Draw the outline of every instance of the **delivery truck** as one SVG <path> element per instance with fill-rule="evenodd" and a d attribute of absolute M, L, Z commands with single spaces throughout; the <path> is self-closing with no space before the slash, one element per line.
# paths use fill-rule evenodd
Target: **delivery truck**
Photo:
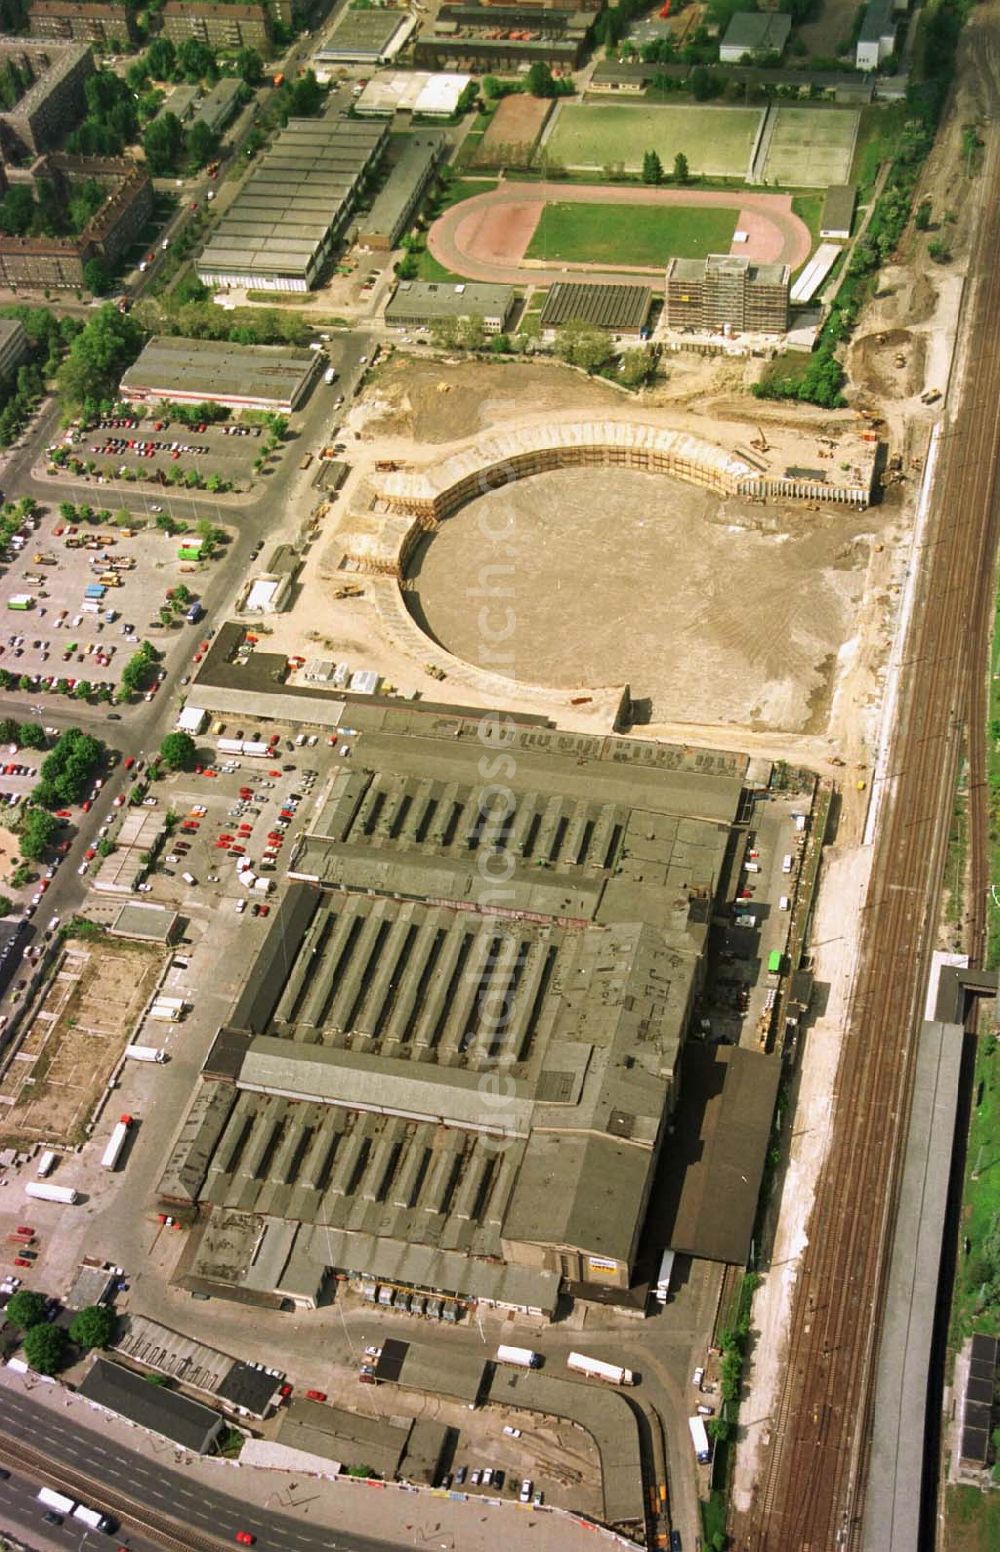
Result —
<path fill-rule="evenodd" d="M 500 1345 L 497 1350 L 497 1361 L 503 1363 L 527 1369 L 536 1369 L 541 1367 L 542 1359 L 541 1355 L 530 1349 L 518 1346 L 506 1345 Z"/>
<path fill-rule="evenodd" d="M 72 1517 L 93 1530 L 109 1533 L 116 1529 L 117 1522 L 105 1514 L 82 1503 L 78 1503 L 72 1511 Z"/>
<path fill-rule="evenodd" d="M 123 1114 L 113 1129 L 102 1158 L 102 1166 L 113 1171 L 117 1166 L 119 1159 L 128 1137 L 132 1124 L 132 1117 L 127 1114 Z"/>
<path fill-rule="evenodd" d="M 697 1459 L 700 1464 L 708 1464 L 711 1460 L 711 1449 L 704 1422 L 700 1416 L 691 1416 L 688 1421 L 693 1445 Z"/>
<path fill-rule="evenodd" d="M 46 1487 L 42 1487 L 37 1494 L 37 1501 L 47 1509 L 56 1513 L 67 1515 L 71 1515 L 75 1507 L 75 1499 Z"/>
<path fill-rule="evenodd" d="M 622 1366 L 595 1359 L 579 1353 L 571 1352 L 566 1360 L 568 1368 L 587 1377 L 596 1378 L 616 1385 L 630 1386 L 635 1383 L 634 1372 Z"/>
<path fill-rule="evenodd" d="M 179 1022 L 181 1018 L 181 1011 L 174 1007 L 167 1006 L 159 1002 L 155 1002 L 149 1010 L 148 1017 L 153 1020 L 165 1022 Z"/>
<path fill-rule="evenodd" d="M 39 1179 L 43 1178 L 49 1175 L 57 1162 L 57 1154 L 52 1150 L 45 1150 L 39 1157 L 36 1167 L 36 1174 Z"/>
<path fill-rule="evenodd" d="M 666 1304 L 669 1293 L 674 1262 L 676 1253 L 672 1250 L 668 1249 L 663 1251 L 660 1263 L 657 1281 L 655 1285 L 654 1291 L 657 1302 L 662 1305 Z"/>
<path fill-rule="evenodd" d="M 79 1194 L 75 1188 L 55 1185 L 44 1182 L 29 1182 L 25 1188 L 25 1194 L 31 1198 L 66 1204 L 75 1204 L 79 1199 Z"/>
<path fill-rule="evenodd" d="M 145 1045 L 131 1044 L 126 1046 L 124 1054 L 126 1058 L 142 1062 L 153 1063 L 164 1063 L 167 1059 L 165 1051 L 161 1048 Z"/>
<path fill-rule="evenodd" d="M 18 593 L 10 596 L 7 600 L 7 609 L 17 611 L 26 611 L 32 609 L 35 601 L 33 595 L 22 593 Z"/>

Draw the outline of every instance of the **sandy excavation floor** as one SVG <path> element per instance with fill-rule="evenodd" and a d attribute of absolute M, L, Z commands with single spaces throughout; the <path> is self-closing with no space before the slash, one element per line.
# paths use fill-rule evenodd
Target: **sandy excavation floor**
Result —
<path fill-rule="evenodd" d="M 652 720 L 699 720 L 808 733 L 825 728 L 841 646 L 852 636 L 852 621 L 862 596 L 872 534 L 882 526 L 882 514 L 768 510 L 728 501 L 673 480 L 636 471 L 562 470 L 536 476 L 464 507 L 423 544 L 412 564 L 408 601 L 415 616 L 449 651 L 479 665 L 497 649 L 481 636 L 478 600 L 470 597 L 486 567 L 510 565 L 510 573 L 490 573 L 510 594 L 494 602 L 493 627 L 500 629 L 511 610 L 513 664 L 496 666 L 508 677 L 558 687 L 630 684 L 634 698 L 649 700 Z M 514 538 L 493 545 L 483 531 L 511 530 Z"/>

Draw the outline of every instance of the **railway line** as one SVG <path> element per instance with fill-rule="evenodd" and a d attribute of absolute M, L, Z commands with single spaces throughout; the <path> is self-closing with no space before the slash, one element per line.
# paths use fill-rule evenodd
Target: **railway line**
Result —
<path fill-rule="evenodd" d="M 834 1140 L 820 1179 L 795 1296 L 785 1374 L 761 1482 L 752 1509 L 734 1522 L 735 1544 L 746 1552 L 823 1552 L 860 1545 L 874 1372 L 900 1165 L 907 1132 L 917 1028 L 936 921 L 956 779 L 966 725 L 969 730 L 970 854 L 976 910 L 966 935 L 975 964 L 984 949 L 983 902 L 987 878 L 983 680 L 993 609 L 994 561 L 999 537 L 997 471 L 1000 450 L 1000 350 L 993 343 L 1000 307 L 1000 151 L 993 135 L 982 174 L 982 215 L 969 272 L 969 350 L 958 407 L 944 428 L 917 604 L 909 638 L 891 771 L 864 915 L 862 954 L 846 1025 L 837 1084 Z"/>

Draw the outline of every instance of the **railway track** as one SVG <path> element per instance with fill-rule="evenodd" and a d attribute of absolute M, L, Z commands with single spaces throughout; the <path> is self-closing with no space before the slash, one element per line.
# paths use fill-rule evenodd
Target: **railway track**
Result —
<path fill-rule="evenodd" d="M 876 1354 L 901 1160 L 908 1125 L 915 1041 L 946 856 L 947 836 L 964 730 L 968 724 L 971 869 L 976 908 L 967 935 L 974 963 L 984 950 L 983 905 L 988 856 L 984 803 L 983 672 L 993 613 L 994 562 L 998 537 L 997 469 L 1000 452 L 1000 350 L 991 347 L 1000 311 L 1000 268 L 991 260 L 1000 247 L 1000 154 L 994 137 L 982 175 L 982 218 L 971 265 L 971 344 L 962 399 L 942 438 L 930 534 L 920 561 L 922 577 L 908 651 L 891 775 L 864 914 L 862 958 L 848 1015 L 837 1083 L 834 1139 L 818 1187 L 792 1313 L 786 1376 L 774 1421 L 770 1452 L 754 1506 L 734 1523 L 736 1545 L 747 1552 L 820 1552 L 859 1547 Z"/>
<path fill-rule="evenodd" d="M 0 1460 L 12 1467 L 22 1467 L 28 1475 L 45 1485 L 64 1492 L 75 1493 L 81 1499 L 120 1519 L 128 1527 L 151 1534 L 169 1552 L 219 1552 L 220 1547 L 231 1545 L 228 1539 L 211 1537 L 156 1512 L 69 1465 L 60 1464 L 56 1471 L 46 1453 L 0 1432 Z"/>

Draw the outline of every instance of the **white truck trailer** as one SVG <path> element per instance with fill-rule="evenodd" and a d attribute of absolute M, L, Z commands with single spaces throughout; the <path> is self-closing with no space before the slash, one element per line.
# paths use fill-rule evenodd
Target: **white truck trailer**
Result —
<path fill-rule="evenodd" d="M 654 1290 L 656 1300 L 660 1305 L 665 1305 L 668 1298 L 675 1256 L 674 1250 L 666 1249 L 662 1255 L 657 1280 Z"/>
<path fill-rule="evenodd" d="M 102 1157 L 102 1166 L 113 1171 L 117 1166 L 119 1159 L 128 1137 L 132 1124 L 132 1117 L 124 1113 L 114 1127 Z"/>
<path fill-rule="evenodd" d="M 567 1366 L 571 1370 L 592 1378 L 597 1378 L 609 1383 L 624 1386 L 632 1386 L 635 1382 L 634 1372 L 625 1367 L 589 1357 L 579 1353 L 571 1352 L 567 1359 Z"/>
<path fill-rule="evenodd" d="M 41 1179 L 49 1175 L 55 1166 L 57 1159 L 57 1154 L 52 1150 L 45 1150 L 39 1157 L 36 1167 L 36 1176 Z"/>
<path fill-rule="evenodd" d="M 688 1421 L 693 1445 L 697 1459 L 700 1464 L 708 1464 L 711 1460 L 711 1447 L 703 1420 L 700 1416 L 691 1416 Z"/>
<path fill-rule="evenodd" d="M 116 1522 L 99 1511 L 79 1502 L 72 1510 L 72 1517 L 93 1530 L 109 1533 L 115 1528 Z"/>
<path fill-rule="evenodd" d="M 165 1051 L 161 1048 L 145 1045 L 131 1044 L 126 1046 L 124 1053 L 126 1057 L 137 1061 L 151 1063 L 163 1063 L 167 1060 Z"/>
<path fill-rule="evenodd" d="M 48 1488 L 44 1487 L 37 1493 L 37 1501 L 47 1509 L 65 1515 L 71 1515 L 74 1509 L 76 1501 L 72 1498 Z"/>
<path fill-rule="evenodd" d="M 527 1369 L 536 1369 L 541 1367 L 542 1360 L 541 1355 L 529 1349 L 523 1347 L 501 1344 L 497 1350 L 497 1361 L 503 1363 Z"/>
<path fill-rule="evenodd" d="M 35 1199 L 67 1204 L 75 1204 L 79 1198 L 79 1194 L 74 1187 L 54 1185 L 43 1182 L 29 1182 L 25 1188 L 25 1195 Z"/>

